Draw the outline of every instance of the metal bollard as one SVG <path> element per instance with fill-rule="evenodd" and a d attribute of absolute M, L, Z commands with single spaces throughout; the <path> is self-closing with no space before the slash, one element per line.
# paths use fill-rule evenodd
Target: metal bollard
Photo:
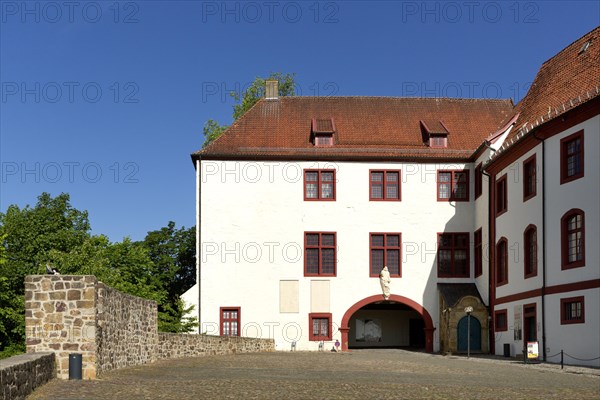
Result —
<path fill-rule="evenodd" d="M 82 380 L 82 354 L 78 353 L 70 353 L 69 356 L 69 380 Z"/>

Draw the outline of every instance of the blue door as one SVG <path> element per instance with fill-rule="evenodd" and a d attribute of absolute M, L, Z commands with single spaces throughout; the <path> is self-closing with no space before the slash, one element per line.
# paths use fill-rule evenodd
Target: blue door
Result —
<path fill-rule="evenodd" d="M 481 325 L 478 319 L 472 316 L 470 318 L 470 351 L 481 351 Z M 469 317 L 465 316 L 459 321 L 457 329 L 458 347 L 458 352 L 467 352 L 468 342 L 467 340 L 468 334 Z"/>

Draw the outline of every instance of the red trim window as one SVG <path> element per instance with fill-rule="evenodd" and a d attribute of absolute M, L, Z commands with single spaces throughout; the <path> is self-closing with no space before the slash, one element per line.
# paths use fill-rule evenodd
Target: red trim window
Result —
<path fill-rule="evenodd" d="M 496 197 L 495 207 L 496 217 L 500 216 L 507 211 L 508 203 L 508 195 L 507 190 L 508 192 L 507 181 L 507 175 L 505 174 L 504 176 L 496 180 L 496 189 L 495 193 Z"/>
<path fill-rule="evenodd" d="M 469 261 L 469 233 L 440 233 L 438 236 L 438 249 L 437 253 L 438 265 L 438 277 L 455 278 L 470 276 Z"/>
<path fill-rule="evenodd" d="M 401 189 L 400 184 L 401 170 L 370 170 L 369 191 L 369 199 L 372 201 L 401 201 Z"/>
<path fill-rule="evenodd" d="M 561 324 L 572 324 L 585 323 L 584 296 L 561 299 Z"/>
<path fill-rule="evenodd" d="M 315 146 L 333 146 L 334 142 L 333 139 L 333 134 L 316 134 L 315 137 Z"/>
<path fill-rule="evenodd" d="M 581 267 L 585 265 L 585 213 L 579 209 L 572 209 L 565 214 L 561 220 L 562 264 L 562 269 Z"/>
<path fill-rule="evenodd" d="M 534 154 L 523 162 L 523 200 L 524 202 L 536 196 L 537 182 L 536 159 L 536 155 Z"/>
<path fill-rule="evenodd" d="M 335 201 L 335 170 L 304 170 L 304 200 L 311 201 Z"/>
<path fill-rule="evenodd" d="M 496 286 L 504 285 L 508 283 L 508 242 L 506 238 L 502 237 L 496 244 Z"/>
<path fill-rule="evenodd" d="M 529 278 L 537 275 L 538 254 L 537 247 L 537 229 L 535 225 L 529 225 L 524 232 L 524 277 Z"/>
<path fill-rule="evenodd" d="M 240 336 L 240 317 L 241 311 L 240 307 L 220 307 L 220 332 L 221 336 Z"/>
<path fill-rule="evenodd" d="M 560 142 L 561 182 L 559 183 L 563 184 L 584 177 L 584 139 L 583 130 L 563 138 Z"/>
<path fill-rule="evenodd" d="M 498 310 L 494 312 L 494 328 L 495 332 L 500 332 L 509 330 L 508 329 L 508 321 L 507 310 L 505 309 L 503 310 Z"/>
<path fill-rule="evenodd" d="M 475 169 L 475 180 L 474 185 L 475 195 L 475 199 L 482 195 L 482 184 L 483 176 L 482 169 L 482 165 L 480 162 Z"/>
<path fill-rule="evenodd" d="M 336 232 L 305 232 L 305 265 L 304 276 L 336 276 Z"/>
<path fill-rule="evenodd" d="M 430 135 L 429 142 L 429 146 L 432 148 L 446 148 L 448 143 L 448 140 L 447 135 Z"/>
<path fill-rule="evenodd" d="M 387 266 L 391 277 L 401 277 L 401 233 L 370 233 L 370 277 L 378 277 L 383 267 Z"/>
<path fill-rule="evenodd" d="M 474 255 L 475 259 L 474 261 L 475 277 L 478 277 L 482 275 L 483 268 L 482 267 L 483 262 L 482 241 L 482 228 L 480 228 L 474 232 Z"/>
<path fill-rule="evenodd" d="M 437 201 L 469 201 L 469 170 L 438 170 L 437 179 Z"/>
<path fill-rule="evenodd" d="M 332 313 L 309 313 L 309 341 L 324 341 L 332 339 Z"/>

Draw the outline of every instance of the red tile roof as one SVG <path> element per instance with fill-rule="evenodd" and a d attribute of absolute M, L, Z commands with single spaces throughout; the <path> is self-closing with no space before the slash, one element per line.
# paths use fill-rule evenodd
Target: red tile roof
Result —
<path fill-rule="evenodd" d="M 511 140 L 550 120 L 555 118 L 569 110 L 600 95 L 600 27 L 597 28 L 575 41 L 542 65 L 527 94 L 515 107 L 514 115 L 519 114 L 514 127 L 505 142 L 508 147 Z M 590 42 L 589 46 L 586 51 L 580 52 L 586 42 Z"/>
<path fill-rule="evenodd" d="M 202 150 L 194 153 L 193 157 L 226 159 L 231 158 L 261 159 L 278 158 L 307 159 L 384 159 L 397 160 L 422 159 L 467 160 L 491 132 L 498 127 L 501 121 L 513 114 L 512 100 L 428 98 L 346 97 L 282 97 L 278 100 L 260 100 L 238 120 L 219 138 Z M 336 145 L 328 147 L 315 147 L 311 141 L 311 126 L 313 119 L 331 119 L 335 121 Z M 421 121 L 442 121 L 450 133 L 447 148 L 430 148 L 423 140 Z"/>

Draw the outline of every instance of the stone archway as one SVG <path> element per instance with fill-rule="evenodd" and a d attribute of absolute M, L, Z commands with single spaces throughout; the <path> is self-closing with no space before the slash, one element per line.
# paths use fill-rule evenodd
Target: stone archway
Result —
<path fill-rule="evenodd" d="M 425 308 L 421 305 L 412 300 L 402 296 L 391 294 L 388 301 L 404 304 L 410 307 L 421 315 L 425 324 L 425 348 L 426 352 L 433 353 L 433 333 L 435 329 L 431 316 Z M 350 319 L 354 313 L 363 307 L 369 304 L 382 301 L 382 295 L 378 294 L 362 299 L 350 307 L 345 313 L 342 319 L 340 328 L 339 329 L 342 335 L 342 351 L 348 351 L 348 334 L 350 329 L 349 324 Z"/>

